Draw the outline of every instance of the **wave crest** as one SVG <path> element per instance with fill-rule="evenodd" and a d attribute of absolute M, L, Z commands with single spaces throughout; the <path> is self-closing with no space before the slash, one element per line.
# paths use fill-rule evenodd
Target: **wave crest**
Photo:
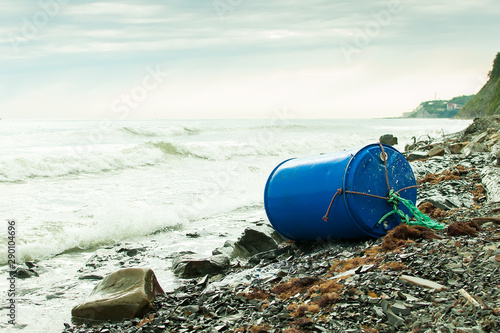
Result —
<path fill-rule="evenodd" d="M 29 155 L 25 157 L 7 157 L 0 160 L 0 182 L 21 182 L 32 178 L 53 177 L 57 177 L 87 173 L 93 174 L 115 170 L 151 165 L 163 160 L 164 158 L 160 151 L 151 149 L 147 150 L 139 149 L 129 149 L 110 151 L 85 151 L 85 147 L 72 147 L 75 149 L 69 149 L 65 152 L 52 152 L 48 154 L 40 155 Z M 81 152 L 76 148 L 81 148 Z"/>
<path fill-rule="evenodd" d="M 159 127 L 128 127 L 126 126 L 119 128 L 119 131 L 129 135 L 148 138 L 159 137 L 185 136 L 192 135 L 199 135 L 202 131 L 199 127 L 193 126 L 188 127 L 186 126 Z"/>

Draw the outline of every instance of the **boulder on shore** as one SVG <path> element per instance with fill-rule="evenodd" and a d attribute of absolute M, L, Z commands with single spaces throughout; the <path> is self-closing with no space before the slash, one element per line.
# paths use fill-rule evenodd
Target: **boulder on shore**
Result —
<path fill-rule="evenodd" d="M 271 235 L 269 235 L 261 231 L 248 228 L 246 228 L 242 236 L 235 242 L 232 257 L 240 257 L 247 258 L 252 256 L 258 253 L 273 250 L 278 248 L 278 245 Z"/>
<path fill-rule="evenodd" d="M 437 156 L 441 156 L 445 155 L 445 150 L 443 146 L 439 145 L 434 147 L 428 152 L 428 156 L 431 157 Z"/>
<path fill-rule="evenodd" d="M 184 278 L 195 278 L 207 275 L 213 275 L 221 273 L 230 266 L 230 262 L 229 257 L 223 254 L 214 255 L 209 257 L 203 257 L 192 252 L 188 252 L 186 253 L 181 253 L 174 258 L 172 264 L 172 268 L 175 275 Z"/>
<path fill-rule="evenodd" d="M 416 151 L 408 154 L 407 159 L 410 162 L 426 159 L 430 156 L 428 156 L 428 152 L 420 151 Z"/>
<path fill-rule="evenodd" d="M 398 144 L 398 138 L 393 136 L 392 134 L 384 134 L 379 138 L 379 142 L 383 144 L 386 144 L 392 146 Z"/>
<path fill-rule="evenodd" d="M 164 293 L 156 278 L 154 273 L 151 269 L 133 268 L 126 268 L 115 272 L 109 275 L 96 285 L 87 300 L 73 308 L 72 311 L 73 322 L 112 321 L 120 321 L 124 319 L 144 316 L 148 312 L 153 309 L 152 303 L 157 295 Z"/>
<path fill-rule="evenodd" d="M 457 143 L 450 145 L 449 149 L 452 154 L 460 154 L 465 145 L 469 144 L 467 143 L 469 142 L 465 143 L 460 142 L 458 143 Z"/>

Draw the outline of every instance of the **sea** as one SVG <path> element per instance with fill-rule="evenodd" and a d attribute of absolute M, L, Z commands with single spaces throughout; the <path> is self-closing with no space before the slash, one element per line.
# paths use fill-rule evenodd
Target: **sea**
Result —
<path fill-rule="evenodd" d="M 238 238 L 247 227 L 257 224 L 268 224 L 263 203 L 264 186 L 271 171 L 281 162 L 289 158 L 311 156 L 359 148 L 378 141 L 382 134 L 392 134 L 398 138 L 396 148 L 401 151 L 415 139 L 433 138 L 437 140 L 444 135 L 462 130 L 470 124 L 470 120 L 432 119 L 352 119 L 318 120 L 296 119 L 278 111 L 272 118 L 263 120 L 104 120 L 52 121 L 0 120 L 0 217 L 3 225 L 0 234 L 0 329 L 15 332 L 62 332 L 64 323 L 71 323 L 71 309 L 89 295 L 97 281 L 80 277 L 89 272 L 87 263 L 97 256 L 108 259 L 93 273 L 104 275 L 131 264 L 114 261 L 111 254 L 116 245 L 126 249 L 147 248 L 149 255 L 134 263 L 134 267 L 151 267 L 165 291 L 172 290 L 182 282 L 171 273 L 171 259 L 174 253 L 188 250 L 204 255 L 210 255 L 213 249 Z M 13 298 L 9 272 L 13 257 L 19 267 L 35 266 L 38 276 L 15 279 Z M 10 316 L 12 299 L 15 303 L 15 326 Z"/>

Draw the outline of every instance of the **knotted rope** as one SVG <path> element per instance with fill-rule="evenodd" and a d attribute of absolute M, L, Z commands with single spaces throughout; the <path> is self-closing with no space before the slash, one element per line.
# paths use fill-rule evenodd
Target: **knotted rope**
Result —
<path fill-rule="evenodd" d="M 387 200 L 389 204 L 393 205 L 393 210 L 383 215 L 377 223 L 377 226 L 381 224 L 387 217 L 393 214 L 399 215 L 401 220 L 409 226 L 418 225 L 427 227 L 427 228 L 439 230 L 444 228 L 444 225 L 432 220 L 429 216 L 421 212 L 412 202 L 412 201 L 401 197 L 399 194 L 391 189 L 388 196 Z M 409 216 L 402 211 L 399 207 L 399 203 L 401 203 L 412 213 L 415 218 L 415 221 L 410 220 Z"/>
<path fill-rule="evenodd" d="M 380 196 L 367 193 L 358 192 L 347 190 L 345 192 L 351 194 L 355 194 L 367 196 L 385 200 L 393 207 L 393 210 L 383 215 L 376 224 L 378 226 L 385 221 L 386 218 L 393 214 L 397 214 L 400 218 L 400 220 L 410 226 L 418 225 L 437 230 L 445 227 L 444 225 L 432 220 L 429 216 L 423 213 L 414 205 L 412 201 L 401 197 L 399 192 L 412 188 L 418 187 L 417 185 L 406 187 L 395 192 L 390 186 L 387 167 L 387 155 L 384 150 L 383 146 L 379 143 L 381 149 L 384 162 L 385 176 L 386 183 L 389 191 L 387 197 Z M 341 195 L 344 191 L 340 187 L 334 195 L 331 201 L 326 213 L 322 219 L 327 223 L 330 212 L 337 195 Z M 415 221 L 410 220 L 410 217 L 399 208 L 400 202 L 412 213 L 415 218 Z"/>

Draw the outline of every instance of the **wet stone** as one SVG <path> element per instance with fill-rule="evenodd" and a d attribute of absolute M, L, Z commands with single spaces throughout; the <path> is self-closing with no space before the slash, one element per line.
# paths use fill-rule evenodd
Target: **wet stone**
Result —
<path fill-rule="evenodd" d="M 25 279 L 39 276 L 39 275 L 36 271 L 32 269 L 28 269 L 20 267 L 18 267 L 15 271 L 12 271 L 10 272 L 10 276 L 15 277 L 21 279 Z"/>
<path fill-rule="evenodd" d="M 244 233 L 234 244 L 234 249 L 231 257 L 249 257 L 253 255 L 258 253 L 277 249 L 278 247 L 277 243 L 270 235 L 258 230 L 247 228 Z"/>
<path fill-rule="evenodd" d="M 406 316 L 410 314 L 411 313 L 411 309 L 406 306 L 410 306 L 407 304 L 405 305 L 404 303 L 397 301 L 396 301 L 391 307 L 392 312 L 400 316 Z"/>
<path fill-rule="evenodd" d="M 104 277 L 100 275 L 90 274 L 88 275 L 83 275 L 79 277 L 79 280 L 102 280 Z"/>
<path fill-rule="evenodd" d="M 449 146 L 449 149 L 452 154 L 460 154 L 462 150 L 465 145 L 464 143 L 457 143 Z"/>
<path fill-rule="evenodd" d="M 212 275 L 220 273 L 229 267 L 230 262 L 228 257 L 224 255 L 215 255 L 207 258 L 194 254 L 182 254 L 173 259 L 172 267 L 175 274 L 184 278 L 192 278 L 205 276 L 206 274 Z"/>
<path fill-rule="evenodd" d="M 404 325 L 405 322 L 404 319 L 395 314 L 391 309 L 389 302 L 385 301 L 382 301 L 382 309 L 384 313 L 387 317 L 387 319 L 393 326 L 398 327 Z"/>
<path fill-rule="evenodd" d="M 440 146 L 438 146 L 433 148 L 428 152 L 428 156 L 430 157 L 439 156 L 443 156 L 445 154 L 445 150 L 444 147 Z"/>
<path fill-rule="evenodd" d="M 439 195 L 435 195 L 426 199 L 428 201 L 433 204 L 436 208 L 438 208 L 442 210 L 449 210 L 461 207 L 462 205 L 459 201 L 453 198 L 451 198 Z"/>
<path fill-rule="evenodd" d="M 412 152 L 407 156 L 407 160 L 410 162 L 411 162 L 428 158 L 428 153 L 426 152 L 418 151 L 414 151 L 416 152 Z"/>
<path fill-rule="evenodd" d="M 383 144 L 386 144 L 392 146 L 398 144 L 398 138 L 391 134 L 384 134 L 379 138 L 379 142 Z"/>

